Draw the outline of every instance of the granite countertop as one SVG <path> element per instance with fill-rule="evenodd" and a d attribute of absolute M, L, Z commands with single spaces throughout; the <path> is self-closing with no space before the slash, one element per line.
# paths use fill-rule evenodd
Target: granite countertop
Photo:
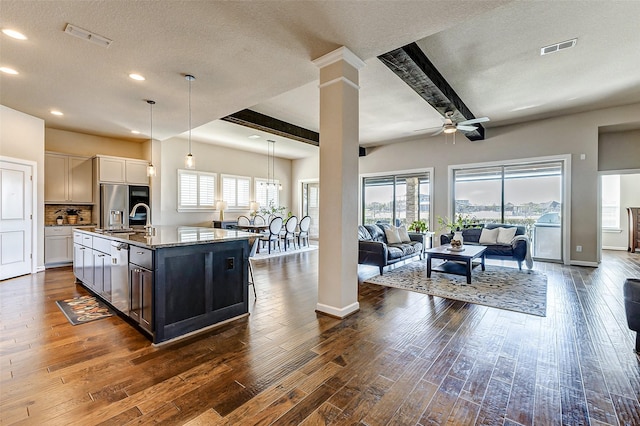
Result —
<path fill-rule="evenodd" d="M 118 241 L 126 242 L 138 246 L 153 249 L 168 247 L 184 246 L 256 238 L 257 234 L 243 231 L 204 227 L 184 226 L 156 226 L 154 236 L 146 236 L 143 232 L 117 232 L 103 231 L 96 228 L 88 228 L 78 229 L 79 232 L 91 233 L 96 236 L 104 237 Z"/>
<path fill-rule="evenodd" d="M 47 223 L 46 222 L 45 227 L 94 227 L 97 225 L 93 223 L 85 223 L 81 222 L 81 223 L 72 224 L 64 223 L 60 225 L 59 225 L 55 223 Z"/>

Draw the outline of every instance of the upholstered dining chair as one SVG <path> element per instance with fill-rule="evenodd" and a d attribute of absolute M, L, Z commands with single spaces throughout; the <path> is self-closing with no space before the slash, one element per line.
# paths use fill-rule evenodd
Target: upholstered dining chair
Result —
<path fill-rule="evenodd" d="M 260 215 L 256 215 L 253 221 L 254 225 L 264 225 L 266 224 L 265 219 L 264 217 Z"/>
<path fill-rule="evenodd" d="M 295 234 L 298 242 L 298 248 L 302 247 L 302 242 L 306 241 L 306 245 L 309 246 L 309 230 L 311 222 L 311 217 L 307 215 L 300 220 L 299 227 L 299 231 Z"/>
<path fill-rule="evenodd" d="M 269 230 L 260 236 L 260 241 L 268 244 L 268 253 L 271 253 L 271 249 L 272 243 L 275 251 L 275 244 L 277 243 L 280 249 L 280 232 L 282 229 L 283 220 L 279 217 L 274 217 L 269 224 Z"/>
<path fill-rule="evenodd" d="M 250 225 L 251 223 L 249 218 L 241 215 L 241 216 L 238 217 L 237 221 L 237 225 L 238 227 Z"/>
<path fill-rule="evenodd" d="M 281 232 L 281 236 L 283 240 L 284 246 L 284 250 L 286 251 L 289 245 L 289 242 L 292 241 L 295 249 L 296 243 L 295 244 L 296 239 L 295 234 L 298 223 L 298 219 L 295 215 L 289 217 L 286 222 L 284 228 L 284 232 Z"/>

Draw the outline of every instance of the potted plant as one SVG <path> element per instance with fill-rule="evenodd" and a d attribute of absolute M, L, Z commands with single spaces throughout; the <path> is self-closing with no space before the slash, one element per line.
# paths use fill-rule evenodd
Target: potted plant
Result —
<path fill-rule="evenodd" d="M 69 224 L 73 224 L 77 223 L 78 216 L 81 211 L 81 209 L 75 208 L 64 208 L 66 209 L 61 209 L 55 212 L 56 213 L 65 212 L 67 217 L 67 221 Z M 62 218 L 61 216 L 58 216 L 57 220 Z"/>
<path fill-rule="evenodd" d="M 427 231 L 428 230 L 428 226 L 425 220 L 417 220 L 415 221 L 414 221 L 409 225 L 408 230 L 411 231 L 418 233 L 423 233 Z"/>
<path fill-rule="evenodd" d="M 275 206 L 275 204 L 271 201 L 270 201 L 268 206 L 260 209 L 260 213 L 266 216 L 273 215 L 277 215 L 281 216 L 283 215 L 286 208 L 285 206 Z"/>
<path fill-rule="evenodd" d="M 56 221 L 57 225 L 62 225 L 63 223 L 63 218 L 64 220 L 63 216 L 59 215 L 56 217 Z"/>

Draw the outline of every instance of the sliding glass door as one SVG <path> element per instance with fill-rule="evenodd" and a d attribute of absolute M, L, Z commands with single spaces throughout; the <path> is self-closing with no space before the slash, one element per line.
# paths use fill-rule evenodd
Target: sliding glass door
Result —
<path fill-rule="evenodd" d="M 532 255 L 540 259 L 562 261 L 562 223 L 561 218 L 563 203 L 563 161 L 558 161 L 482 167 L 454 170 L 455 213 L 474 217 L 481 223 L 502 223 L 523 225 L 532 243 Z"/>
<path fill-rule="evenodd" d="M 363 224 L 385 223 L 398 225 L 408 225 L 417 220 L 423 220 L 429 223 L 430 201 L 430 190 L 429 173 L 367 177 L 363 178 Z"/>

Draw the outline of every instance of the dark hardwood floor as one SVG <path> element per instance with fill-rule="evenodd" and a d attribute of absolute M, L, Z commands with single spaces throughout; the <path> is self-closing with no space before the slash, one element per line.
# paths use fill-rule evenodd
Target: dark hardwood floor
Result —
<path fill-rule="evenodd" d="M 640 277 L 640 255 L 623 252 L 605 252 L 600 268 L 572 267 L 539 262 L 534 266 L 548 275 L 548 310 L 543 318 L 360 283 L 360 312 L 342 321 L 316 314 L 317 251 L 254 262 L 258 299 L 250 304 L 250 317 L 158 349 L 118 316 L 72 327 L 54 303 L 58 300 L 87 292 L 75 284 L 69 267 L 0 282 L 0 420 L 2 424 L 65 425 L 122 424 L 259 425 L 331 424 L 380 425 L 548 425 L 640 425 L 640 363 L 633 351 L 635 336 L 626 326 L 622 290 L 625 277 Z M 360 277 L 376 274 L 377 268 L 361 267 Z"/>

